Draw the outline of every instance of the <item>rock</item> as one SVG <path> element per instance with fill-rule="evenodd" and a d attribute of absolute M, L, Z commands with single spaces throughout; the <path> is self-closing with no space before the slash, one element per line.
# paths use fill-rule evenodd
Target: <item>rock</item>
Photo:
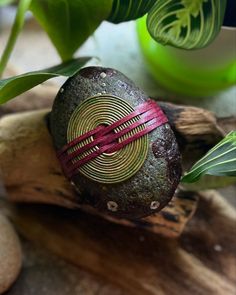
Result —
<path fill-rule="evenodd" d="M 114 153 L 103 154 L 96 158 L 96 164 L 92 161 L 79 168 L 79 173 L 73 175 L 72 180 L 75 185 L 80 196 L 80 203 L 88 204 L 103 212 L 122 218 L 140 218 L 161 210 L 171 199 L 176 189 L 180 179 L 181 171 L 180 155 L 174 134 L 167 122 L 140 139 L 135 141 L 136 147 L 130 148 L 131 144 Z M 50 117 L 50 128 L 56 150 L 60 151 L 67 143 L 100 125 L 109 125 L 113 122 L 125 116 L 120 114 L 128 109 L 128 114 L 136 107 L 150 98 L 131 81 L 121 73 L 113 69 L 96 67 L 83 68 L 76 76 L 69 79 L 61 88 L 55 100 Z M 100 101 L 106 105 L 99 110 L 96 104 Z M 81 110 L 85 110 L 86 114 L 81 116 Z M 80 128 L 84 128 L 85 132 L 81 132 Z M 142 147 L 138 146 L 141 140 Z M 78 149 L 77 145 L 74 150 Z"/>
<path fill-rule="evenodd" d="M 15 281 L 20 271 L 22 263 L 22 254 L 21 249 L 20 242 L 16 233 L 9 221 L 0 213 L 0 294 L 1 294 L 10 288 L 10 287 Z"/>

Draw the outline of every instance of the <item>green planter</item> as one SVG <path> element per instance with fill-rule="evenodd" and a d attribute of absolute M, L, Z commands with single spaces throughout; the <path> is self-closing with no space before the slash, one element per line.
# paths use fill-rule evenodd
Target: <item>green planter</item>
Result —
<path fill-rule="evenodd" d="M 222 28 L 220 34 L 212 44 L 206 48 L 198 50 L 189 51 L 161 45 L 154 41 L 149 34 L 146 28 L 146 19 L 143 18 L 137 21 L 137 30 L 141 49 L 149 69 L 158 83 L 167 89 L 181 95 L 192 96 L 210 96 L 231 86 L 236 84 L 236 54 L 235 50 L 236 34 L 236 28 Z"/>

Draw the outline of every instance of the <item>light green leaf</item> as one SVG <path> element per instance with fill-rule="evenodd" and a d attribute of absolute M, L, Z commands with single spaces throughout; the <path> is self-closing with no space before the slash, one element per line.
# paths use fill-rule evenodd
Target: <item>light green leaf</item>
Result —
<path fill-rule="evenodd" d="M 182 178 L 182 182 L 187 182 L 189 183 L 197 181 L 201 176 L 206 174 L 218 176 L 232 176 L 236 177 L 236 130 L 227 135 L 224 139 L 213 148 L 200 160 L 194 165 L 190 171 Z"/>
<path fill-rule="evenodd" d="M 181 48 L 188 49 L 192 49 L 203 48 L 212 42 L 218 34 L 221 28 L 223 22 L 227 0 L 157 0 L 148 15 L 147 20 L 147 26 L 150 34 L 156 41 L 166 45 L 170 45 Z"/>
<path fill-rule="evenodd" d="M 110 15 L 108 19 L 109 21 L 114 23 L 118 23 L 131 20 L 134 20 L 146 14 L 157 0 L 114 0 L 112 10 Z"/>
<path fill-rule="evenodd" d="M 202 175 L 200 179 L 196 182 L 189 183 L 185 182 L 183 183 L 182 181 L 181 185 L 185 190 L 192 191 L 196 191 L 214 189 L 218 189 L 227 187 L 236 184 L 236 177 L 232 177 L 222 176 L 221 177 L 212 175 L 209 175 L 205 174 L 207 175 Z"/>
<path fill-rule="evenodd" d="M 54 67 L 49 68 L 44 70 L 31 72 L 20 75 L 6 79 L 0 80 L 0 104 L 2 104 L 22 93 L 49 79 L 59 76 L 63 76 L 70 77 L 76 74 L 80 69 L 82 67 L 88 62 L 90 58 L 84 57 L 85 58 L 80 58 L 69 61 Z"/>
<path fill-rule="evenodd" d="M 67 60 L 71 58 L 75 52 L 95 30 L 100 24 L 104 20 L 108 17 L 112 7 L 112 0 L 39 0 L 33 0 L 30 8 L 36 18 L 45 31 L 46 31 L 57 50 L 63 60 Z"/>

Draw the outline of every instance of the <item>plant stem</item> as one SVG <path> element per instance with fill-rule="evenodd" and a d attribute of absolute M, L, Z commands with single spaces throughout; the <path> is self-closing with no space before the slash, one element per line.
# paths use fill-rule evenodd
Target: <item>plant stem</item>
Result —
<path fill-rule="evenodd" d="M 31 2 L 31 0 L 20 0 L 15 18 L 14 23 L 12 27 L 11 32 L 1 58 L 0 63 L 0 77 L 2 76 L 7 64 L 15 45 L 18 36 L 24 24 L 25 17 L 25 13 L 28 9 Z"/>

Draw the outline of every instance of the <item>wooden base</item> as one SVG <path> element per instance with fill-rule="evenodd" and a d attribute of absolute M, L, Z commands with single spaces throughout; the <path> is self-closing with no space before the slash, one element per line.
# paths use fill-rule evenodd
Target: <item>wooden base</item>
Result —
<path fill-rule="evenodd" d="M 88 207 L 79 207 L 77 195 L 62 173 L 53 148 L 45 117 L 49 110 L 42 110 L 5 116 L 0 119 L 0 158 L 2 178 L 6 187 L 9 200 L 16 203 L 42 203 L 47 205 L 32 205 L 26 204 L 16 205 L 16 210 L 11 210 L 9 216 L 23 236 L 35 243 L 40 247 L 44 247 L 75 265 L 88 270 L 121 287 L 125 294 L 146 295 L 180 295 L 198 294 L 233 295 L 236 291 L 236 257 L 235 253 L 236 243 L 236 212 L 216 192 L 200 193 L 179 191 L 171 203 L 160 213 L 139 221 L 115 220 L 101 214 Z M 222 124 L 209 112 L 196 108 L 161 104 L 167 114 L 178 139 L 184 159 L 188 159 L 189 152 L 193 161 L 214 144 L 224 135 L 224 122 L 231 126 L 235 123 L 235 119 L 221 121 Z M 38 280 L 38 274 L 34 281 L 30 279 L 31 286 L 40 291 L 36 284 L 45 284 L 45 281 Z M 15 107 L 8 106 L 1 109 L 2 113 L 14 112 Z M 197 199 L 199 199 L 198 209 L 192 218 L 197 206 Z M 21 111 L 25 108 L 20 104 L 18 110 Z M 115 223 L 130 225 L 125 227 Z M 59 207 L 74 209 L 68 210 Z M 176 239 L 166 239 L 171 237 Z"/>
<path fill-rule="evenodd" d="M 134 227 L 139 226 L 151 231 L 157 233 L 170 237 L 175 237 L 181 234 L 185 225 L 192 216 L 196 209 L 198 196 L 194 193 L 187 193 L 179 192 L 173 200 L 160 214 L 156 214 L 138 221 L 132 221 L 116 219 L 102 214 L 91 208 L 79 204 L 79 199 L 72 186 L 64 176 L 62 172 L 54 151 L 50 135 L 47 128 L 46 121 L 47 110 L 44 110 L 3 117 L 0 121 L 0 157 L 3 181 L 6 187 L 10 201 L 51 204 L 69 208 L 80 208 L 93 214 L 101 216 L 114 222 Z"/>
<path fill-rule="evenodd" d="M 101 218 L 79 211 L 67 210 L 53 206 L 31 205 L 19 205 L 11 217 L 21 234 L 36 244 L 40 247 L 45 247 L 55 254 L 75 265 L 87 270 L 120 287 L 125 291 L 121 294 L 136 295 L 180 295 L 198 294 L 205 295 L 234 295 L 236 291 L 236 255 L 235 251 L 236 245 L 236 211 L 229 206 L 215 191 L 200 194 L 199 206 L 196 213 L 187 226 L 179 239 L 168 239 L 141 229 L 125 227 L 108 222 Z M 29 283 L 37 286 L 38 280 Z"/>
<path fill-rule="evenodd" d="M 70 208 L 81 208 L 94 214 L 99 215 L 114 222 L 131 226 L 136 226 L 143 227 L 153 232 L 162 234 L 169 237 L 175 237 L 181 234 L 186 224 L 195 211 L 197 204 L 197 193 L 184 193 L 180 191 L 169 205 L 163 209 L 161 213 L 138 221 L 133 221 L 121 220 L 106 216 L 90 208 L 79 205 L 78 197 L 73 188 L 64 176 L 58 163 L 47 126 L 47 117 L 49 109 L 42 110 L 22 113 L 4 116 L 0 119 L 0 157 L 2 176 L 3 181 L 8 193 L 9 199 L 14 202 L 23 202 L 52 204 Z M 220 140 L 224 134 L 224 129 L 219 125 L 217 120 L 212 113 L 199 108 L 179 106 L 167 103 L 160 103 L 167 116 L 179 142 L 183 157 L 187 159 L 186 163 L 190 164 L 188 155 L 191 154 L 191 161 L 195 160 L 210 147 Z M 4 113 L 28 109 L 36 107 L 34 100 L 31 104 L 24 103 L 24 100 L 20 103 L 13 101 L 0 109 L 4 115 Z M 42 101 L 38 107 L 52 103 L 50 99 Z"/>

